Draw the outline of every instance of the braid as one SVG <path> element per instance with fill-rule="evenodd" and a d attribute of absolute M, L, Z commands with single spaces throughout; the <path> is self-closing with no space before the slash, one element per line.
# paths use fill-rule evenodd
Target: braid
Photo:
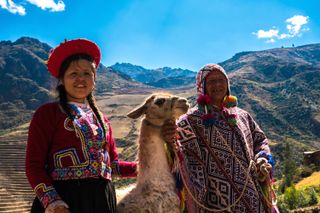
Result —
<path fill-rule="evenodd" d="M 60 84 L 61 85 L 58 85 L 56 89 L 58 92 L 59 102 L 62 108 L 70 119 L 73 121 L 74 119 L 74 115 L 71 114 L 70 109 L 67 103 L 67 95 L 64 85 Z"/>
<path fill-rule="evenodd" d="M 101 114 L 96 104 L 96 101 L 94 96 L 91 92 L 87 97 L 87 100 L 90 106 L 97 118 L 103 130 L 103 132 L 106 138 L 106 130 L 104 125 L 104 121 L 102 119 Z"/>

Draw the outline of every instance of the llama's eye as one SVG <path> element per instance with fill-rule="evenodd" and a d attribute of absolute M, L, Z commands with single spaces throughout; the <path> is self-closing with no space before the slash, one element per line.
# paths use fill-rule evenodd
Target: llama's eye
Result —
<path fill-rule="evenodd" d="M 155 100 L 154 104 L 158 105 L 159 106 L 164 105 L 162 104 L 166 101 L 165 100 L 164 98 L 160 98 L 156 100 Z"/>

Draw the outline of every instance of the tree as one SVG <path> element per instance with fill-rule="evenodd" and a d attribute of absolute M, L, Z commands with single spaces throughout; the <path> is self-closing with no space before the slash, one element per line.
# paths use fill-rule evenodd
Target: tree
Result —
<path fill-rule="evenodd" d="M 284 168 L 283 166 L 284 181 L 282 191 L 284 192 L 286 188 L 292 185 L 294 176 L 296 171 L 296 165 L 294 160 L 293 159 L 293 152 L 288 142 L 285 143 L 284 158 L 284 162 L 283 160 Z"/>

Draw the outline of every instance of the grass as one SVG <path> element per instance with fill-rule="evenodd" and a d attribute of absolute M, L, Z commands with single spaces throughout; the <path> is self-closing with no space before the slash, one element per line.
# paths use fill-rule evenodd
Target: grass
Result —
<path fill-rule="evenodd" d="M 320 186 L 320 171 L 316 172 L 315 172 L 310 176 L 306 178 L 305 178 L 299 182 L 295 185 L 297 189 L 302 190 L 300 189 L 304 189 L 308 187 L 316 187 Z"/>
<path fill-rule="evenodd" d="M 112 128 L 113 136 L 115 138 L 123 138 L 127 136 L 131 129 L 132 128 L 131 119 L 127 118 L 114 118 L 109 120 Z"/>

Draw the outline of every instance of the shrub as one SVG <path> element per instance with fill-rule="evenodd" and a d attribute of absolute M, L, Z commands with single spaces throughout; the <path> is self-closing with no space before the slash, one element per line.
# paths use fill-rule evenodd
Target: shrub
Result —
<path fill-rule="evenodd" d="M 314 205 L 318 203 L 317 193 L 316 192 L 314 188 L 312 187 L 311 186 L 309 190 L 310 196 L 310 198 L 308 204 L 310 205 Z"/>
<path fill-rule="evenodd" d="M 308 202 L 303 192 L 299 190 L 297 190 L 294 186 L 290 186 L 285 190 L 284 197 L 284 201 L 288 208 L 292 210 L 293 209 L 299 208 L 308 205 Z"/>

